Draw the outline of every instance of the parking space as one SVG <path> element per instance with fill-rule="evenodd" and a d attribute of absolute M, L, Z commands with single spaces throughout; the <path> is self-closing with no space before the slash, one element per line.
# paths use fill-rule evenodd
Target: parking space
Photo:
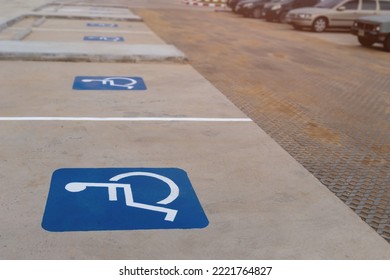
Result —
<path fill-rule="evenodd" d="M 244 114 L 237 109 L 209 83 L 203 79 L 191 66 L 182 64 L 166 64 L 161 65 L 137 64 L 87 63 L 35 62 L 14 62 L 0 61 L 3 70 L 0 80 L 4 90 L 0 92 L 0 97 L 3 101 L 2 113 L 6 116 L 38 116 L 57 117 L 68 116 L 91 117 L 178 117 L 245 118 Z M 103 82 L 83 82 L 87 85 L 93 84 L 97 87 L 93 90 L 73 90 L 75 78 L 84 76 L 118 77 L 117 85 L 122 83 L 120 77 L 138 77 L 143 80 L 146 88 L 145 90 L 117 90 L 122 88 L 115 85 L 116 80 L 111 88 L 104 87 Z M 29 88 L 28 94 L 23 88 Z M 22 102 L 29 98 L 29 103 Z M 34 74 L 32 77 L 32 69 L 34 69 Z M 40 108 L 46 108 L 43 112 Z"/>
<path fill-rule="evenodd" d="M 47 41 L 78 42 L 85 40 L 110 42 L 125 42 L 131 44 L 166 44 L 162 40 L 151 31 L 144 23 L 140 22 L 115 21 L 102 19 L 98 20 L 81 20 L 69 18 L 68 19 L 48 18 L 37 16 L 25 17 L 10 24 L 0 32 L 0 39 L 5 40 Z"/>
<path fill-rule="evenodd" d="M 123 21 L 101 20 L 92 20 L 94 19 L 87 20 L 71 19 L 73 20 L 66 19 L 50 18 L 43 21 L 39 28 L 46 29 L 52 29 L 61 30 L 74 29 L 81 30 L 79 29 L 90 30 L 97 30 L 100 32 L 146 32 L 152 32 L 148 26 L 141 22 L 133 21 Z M 17 27 L 16 23 L 14 27 Z"/>
<path fill-rule="evenodd" d="M 1 154 L 2 162 L 0 176 L 2 181 L 1 220 L 8 225 L 2 230 L 1 257 L 9 259 L 240 259 L 261 259 L 384 258 L 389 258 L 388 245 L 345 206 L 328 192 L 324 187 L 251 122 L 162 122 L 156 121 L 142 122 L 120 121 L 116 122 L 56 121 L 2 121 L 0 131 L 3 140 Z M 41 224 L 54 170 L 67 168 L 125 168 L 179 168 L 186 171 L 209 222 L 208 226 L 202 229 L 162 230 L 96 230 L 88 231 L 50 232 L 43 229 Z M 140 210 L 125 218 L 130 220 L 148 217 L 149 211 Z M 108 195 L 103 193 L 101 200 L 83 202 L 102 204 L 108 202 Z M 124 205 L 124 199 L 120 196 L 112 205 Z M 100 181 L 95 179 L 94 183 L 105 183 L 107 179 Z M 178 220 L 181 214 L 181 208 L 172 208 L 178 210 Z M 129 180 L 136 187 L 138 182 Z M 95 193 L 92 187 L 88 193 Z M 27 232 L 31 238 L 24 238 Z M 354 246 L 358 241 L 359 247 Z"/>
<path fill-rule="evenodd" d="M 128 8 L 122 7 L 99 6 L 78 5 L 54 3 L 53 4 L 49 4 L 39 8 L 34 11 L 41 12 L 50 12 L 70 14 L 76 13 L 99 14 L 119 14 L 117 15 L 133 14 Z"/>
<path fill-rule="evenodd" d="M 22 40 L 29 41 L 41 41 L 64 42 L 77 42 L 88 41 L 110 43 L 118 43 L 125 42 L 131 44 L 164 44 L 166 43 L 154 34 L 149 32 L 130 32 L 122 33 L 118 34 L 118 32 L 107 32 L 80 30 L 61 30 L 61 33 L 55 30 L 51 29 L 43 29 L 39 28 L 39 29 L 34 30 L 27 36 Z"/>
<path fill-rule="evenodd" d="M 112 6 L 104 4 L 99 6 L 86 3 L 84 3 L 81 1 L 71 1 L 73 2 L 55 3 L 51 3 L 47 4 L 35 9 L 34 12 L 38 13 L 54 15 L 61 16 L 61 15 L 77 17 L 78 16 L 84 16 L 88 15 L 97 17 L 102 16 L 106 17 L 110 16 L 119 18 L 132 17 L 141 20 L 134 13 L 125 6 Z"/>

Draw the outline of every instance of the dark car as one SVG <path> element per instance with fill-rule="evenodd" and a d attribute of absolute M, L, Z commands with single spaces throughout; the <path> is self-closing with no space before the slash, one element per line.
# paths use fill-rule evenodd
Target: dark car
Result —
<path fill-rule="evenodd" d="M 277 2 L 272 2 L 268 3 L 264 6 L 263 13 L 264 16 L 267 21 L 275 21 L 284 22 L 287 14 L 290 10 L 305 7 L 310 7 L 314 6 L 320 2 L 320 0 L 281 0 Z"/>
<path fill-rule="evenodd" d="M 258 18 L 262 18 L 263 16 L 263 9 L 265 4 L 271 1 L 272 0 L 246 0 L 239 2 L 239 3 L 236 8 L 237 12 L 241 14 L 246 17 Z"/>

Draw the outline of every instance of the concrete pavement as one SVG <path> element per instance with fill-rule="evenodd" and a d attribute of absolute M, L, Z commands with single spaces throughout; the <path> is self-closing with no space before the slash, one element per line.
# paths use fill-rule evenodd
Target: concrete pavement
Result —
<path fill-rule="evenodd" d="M 228 100 L 219 91 L 188 64 L 158 63 L 96 63 L 45 61 L 10 61 L 4 58 L 0 62 L 0 137 L 0 186 L 2 193 L 0 200 L 0 259 L 390 259 L 390 245 L 365 223 Z M 178 168 L 186 171 L 210 223 L 204 229 L 89 231 L 49 232 L 40 227 L 53 172 L 61 168 L 105 168 L 111 167 Z M 93 90 L 77 91 L 71 87 L 76 76 L 136 76 L 144 79 L 147 89 L 138 91 Z M 0 53 L 7 47 L 26 46 L 31 51 L 34 43 L 37 49 L 48 48 L 52 43 L 3 41 L 0 45 Z M 95 48 L 83 48 L 82 43 L 69 43 L 68 47 L 87 54 L 93 53 Z M 60 52 L 60 44 L 56 43 L 56 50 Z M 116 50 L 111 43 L 107 49 Z"/>
<path fill-rule="evenodd" d="M 34 9 L 48 3 L 48 1 L 46 0 L 29 0 L 31 1 L 18 0 L 8 1 L 3 0 L 1 1 L 0 18 L 0 22 L 4 21 L 10 18 L 16 17 L 25 12 L 30 12 Z"/>

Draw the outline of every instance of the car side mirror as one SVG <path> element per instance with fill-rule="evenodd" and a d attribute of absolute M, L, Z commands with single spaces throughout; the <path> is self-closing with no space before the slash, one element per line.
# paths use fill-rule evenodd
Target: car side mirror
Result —
<path fill-rule="evenodd" d="M 341 6 L 337 8 L 337 11 L 345 11 L 346 9 L 346 7 L 345 6 Z"/>

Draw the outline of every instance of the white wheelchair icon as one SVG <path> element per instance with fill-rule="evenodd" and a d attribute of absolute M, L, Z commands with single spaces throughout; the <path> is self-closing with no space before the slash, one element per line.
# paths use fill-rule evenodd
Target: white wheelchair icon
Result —
<path fill-rule="evenodd" d="M 135 84 L 138 82 L 134 79 L 125 77 L 106 77 L 108 78 L 100 79 L 82 79 L 81 81 L 85 83 L 97 82 L 101 82 L 104 85 L 108 85 L 112 87 L 123 87 L 129 89 L 133 89 Z"/>
<path fill-rule="evenodd" d="M 122 38 L 120 37 L 99 37 L 102 39 L 100 40 L 109 41 L 117 42 L 122 41 Z"/>
<path fill-rule="evenodd" d="M 173 209 L 157 206 L 140 203 L 135 202 L 133 198 L 133 192 L 132 194 L 131 184 L 114 183 L 122 179 L 135 176 L 145 176 L 155 178 L 164 182 L 169 186 L 170 190 L 170 194 L 166 198 L 162 200 L 157 202 L 157 204 L 166 205 L 174 201 L 179 195 L 179 188 L 172 180 L 168 178 L 154 173 L 146 172 L 130 172 L 126 173 L 120 174 L 109 179 L 110 182 L 104 183 L 74 182 L 68 183 L 65 187 L 66 190 L 70 192 L 80 192 L 86 190 L 86 188 L 108 188 L 108 197 L 109 201 L 117 201 L 117 189 L 121 188 L 124 190 L 125 200 L 126 205 L 130 207 L 140 208 L 142 209 L 159 212 L 166 213 L 165 219 L 164 220 L 168 221 L 173 222 L 175 218 L 178 211 Z"/>
<path fill-rule="evenodd" d="M 121 37 L 110 37 L 100 36 L 96 38 L 100 41 L 108 41 L 117 42 L 121 41 Z"/>

